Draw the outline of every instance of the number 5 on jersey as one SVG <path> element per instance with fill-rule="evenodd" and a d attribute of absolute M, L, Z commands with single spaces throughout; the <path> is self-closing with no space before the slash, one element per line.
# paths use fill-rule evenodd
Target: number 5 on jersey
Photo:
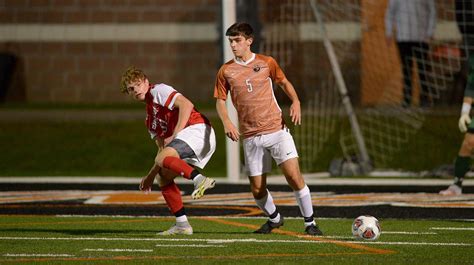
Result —
<path fill-rule="evenodd" d="M 246 79 L 245 82 L 246 83 L 248 92 L 252 92 L 253 90 L 252 84 L 250 83 L 250 79 Z"/>

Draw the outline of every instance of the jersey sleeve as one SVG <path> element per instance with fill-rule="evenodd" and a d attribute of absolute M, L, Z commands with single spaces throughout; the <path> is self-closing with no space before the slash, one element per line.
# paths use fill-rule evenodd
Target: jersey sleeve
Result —
<path fill-rule="evenodd" d="M 171 110 L 174 108 L 174 103 L 178 95 L 181 95 L 174 88 L 165 84 L 159 84 L 154 87 L 150 91 L 154 99 L 154 102 Z"/>
<path fill-rule="evenodd" d="M 277 84 L 282 82 L 286 77 L 283 71 L 273 57 L 269 57 L 269 61 L 268 61 L 270 72 L 270 77 L 273 81 L 273 82 Z"/>
<path fill-rule="evenodd" d="M 225 100 L 227 99 L 227 94 L 229 90 L 230 86 L 224 75 L 225 66 L 226 65 L 222 66 L 218 72 L 215 83 L 214 90 L 214 98 Z"/>

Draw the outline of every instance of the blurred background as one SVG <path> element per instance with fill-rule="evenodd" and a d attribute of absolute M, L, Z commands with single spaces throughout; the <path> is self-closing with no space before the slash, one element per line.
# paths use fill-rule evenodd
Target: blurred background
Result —
<path fill-rule="evenodd" d="M 133 101 L 119 92 L 120 76 L 128 66 L 134 65 L 144 70 L 151 82 L 169 84 L 192 100 L 198 109 L 210 118 L 218 137 L 218 150 L 204 172 L 215 177 L 226 177 L 226 149 L 224 133 L 214 107 L 213 88 L 216 74 L 223 61 L 223 1 L 234 2 L 237 21 L 247 21 L 255 28 L 256 36 L 252 50 L 275 57 L 299 94 L 303 111 L 303 125 L 296 127 L 291 126 L 300 155 L 301 168 L 305 174 L 323 172 L 332 176 L 373 175 L 448 177 L 463 137 L 457 126 L 467 75 L 466 59 L 469 46 L 464 40 L 471 32 L 462 30 L 462 25 L 472 24 L 472 6 L 455 9 L 457 4 L 471 1 L 439 0 L 433 1 L 435 9 L 434 30 L 423 56 L 414 57 L 410 73 L 411 93 L 404 93 L 405 78 L 395 39 L 386 40 L 386 16 L 389 1 L 383 0 L 259 0 L 175 0 L 0 0 L 0 176 L 128 176 L 139 177 L 145 174 L 153 162 L 156 149 L 147 132 L 143 122 L 145 115 L 144 105 Z M 281 89 L 275 88 L 275 94 L 286 116 L 289 102 Z M 418 23 L 401 18 L 410 30 L 419 27 Z M 349 102 L 343 100 L 347 94 Z"/>

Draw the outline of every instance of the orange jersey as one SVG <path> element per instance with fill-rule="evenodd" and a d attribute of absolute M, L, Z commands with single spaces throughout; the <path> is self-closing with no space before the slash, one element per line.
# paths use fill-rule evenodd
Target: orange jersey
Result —
<path fill-rule="evenodd" d="M 226 100 L 229 91 L 234 105 L 237 110 L 241 134 L 246 138 L 256 135 L 271 133 L 282 129 L 284 125 L 281 110 L 274 95 L 273 88 L 273 82 L 278 83 L 282 82 L 286 77 L 280 67 L 272 57 L 258 54 L 253 54 L 254 58 L 245 63 L 232 60 L 223 65 L 218 72 L 214 89 L 214 97 L 218 99 Z"/>

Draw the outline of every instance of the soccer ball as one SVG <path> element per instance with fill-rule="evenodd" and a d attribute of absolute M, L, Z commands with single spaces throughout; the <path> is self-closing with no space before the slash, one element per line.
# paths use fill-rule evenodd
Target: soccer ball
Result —
<path fill-rule="evenodd" d="M 366 215 L 367 216 L 360 216 L 355 219 L 352 225 L 352 234 L 358 239 L 370 240 L 374 240 L 378 239 L 381 233 L 381 229 L 379 223 L 379 222 L 375 217 Z"/>

